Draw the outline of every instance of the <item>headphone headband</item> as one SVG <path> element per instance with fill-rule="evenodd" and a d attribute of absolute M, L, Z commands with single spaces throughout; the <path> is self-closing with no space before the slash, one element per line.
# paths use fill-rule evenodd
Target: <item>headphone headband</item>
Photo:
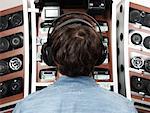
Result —
<path fill-rule="evenodd" d="M 57 30 L 62 27 L 69 24 L 76 23 L 80 23 L 90 26 L 92 28 L 94 27 L 88 22 L 82 19 L 78 19 L 74 18 L 75 19 L 70 19 L 64 22 L 56 27 L 55 30 Z"/>
<path fill-rule="evenodd" d="M 84 20 L 84 23 L 89 23 L 87 24 L 88 26 L 90 22 L 91 25 L 89 26 L 93 25 L 93 27 L 97 26 L 99 30 L 100 33 L 101 31 L 100 26 L 98 22 L 91 16 L 85 13 L 81 12 L 70 12 L 72 13 L 67 13 L 63 14 L 55 20 L 53 21 L 52 26 L 54 27 L 59 25 L 60 24 L 61 24 L 65 21 L 72 19 L 77 19 L 77 18 L 81 20 L 82 23 Z M 67 18 L 63 20 L 63 22 L 59 21 L 62 20 L 64 18 L 66 17 Z M 83 18 L 84 17 L 86 18 Z"/>

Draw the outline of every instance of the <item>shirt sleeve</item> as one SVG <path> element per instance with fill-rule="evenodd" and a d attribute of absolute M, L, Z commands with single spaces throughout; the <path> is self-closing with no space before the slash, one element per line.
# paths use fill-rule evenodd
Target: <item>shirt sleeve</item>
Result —
<path fill-rule="evenodd" d="M 12 113 L 22 113 L 21 110 L 21 102 L 17 103 Z"/>

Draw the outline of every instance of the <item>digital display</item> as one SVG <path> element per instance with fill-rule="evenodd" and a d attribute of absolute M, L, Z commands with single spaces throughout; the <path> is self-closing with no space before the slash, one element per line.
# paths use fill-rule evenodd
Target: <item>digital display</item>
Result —
<path fill-rule="evenodd" d="M 45 9 L 45 17 L 48 18 L 54 18 L 59 16 L 59 10 L 57 9 Z"/>
<path fill-rule="evenodd" d="M 65 9 L 78 8 L 83 8 L 87 9 L 88 5 L 88 0 L 60 0 L 60 7 Z"/>
<path fill-rule="evenodd" d="M 58 17 L 59 17 L 60 13 L 60 7 L 54 6 L 50 6 L 46 7 L 43 7 L 43 9 L 41 13 L 41 18 L 44 20 L 53 20 Z"/>

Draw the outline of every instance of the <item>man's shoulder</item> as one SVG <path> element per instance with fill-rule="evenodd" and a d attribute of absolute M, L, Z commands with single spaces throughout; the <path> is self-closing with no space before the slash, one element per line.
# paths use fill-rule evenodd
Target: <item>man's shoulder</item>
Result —
<path fill-rule="evenodd" d="M 48 105 L 52 106 L 52 102 L 54 102 L 53 99 L 54 99 L 58 88 L 54 87 L 56 86 L 50 85 L 52 86 L 49 86 L 33 93 L 32 93 L 26 97 L 18 103 L 17 104 L 13 113 L 27 113 L 25 112 L 34 113 L 39 113 L 42 108 L 40 107 L 43 106 L 50 106 Z M 49 103 L 50 101 L 51 103 L 51 104 Z"/>
<path fill-rule="evenodd" d="M 55 86 L 51 85 L 52 86 L 47 86 L 47 87 L 37 91 L 33 93 L 32 93 L 25 98 L 24 98 L 22 102 L 23 104 L 30 103 L 30 102 L 33 103 L 34 102 L 35 103 L 39 101 L 39 102 L 44 99 L 48 99 L 47 98 L 52 96 L 50 95 L 54 95 L 54 93 L 57 89 Z"/>
<path fill-rule="evenodd" d="M 98 100 L 101 100 L 101 102 L 99 102 L 102 106 L 103 105 L 104 108 L 109 111 L 110 108 L 111 112 L 111 113 L 115 113 L 115 111 L 119 110 L 118 111 L 118 112 L 127 113 L 130 111 L 132 112 L 130 113 L 136 113 L 136 112 L 133 102 L 128 99 L 120 94 L 114 92 L 101 88 L 99 88 L 99 90 L 98 88 L 96 92 L 98 93 L 94 96 L 96 96 L 98 97 L 95 97 L 95 101 L 98 103 Z M 114 109 L 114 112 L 113 111 Z"/>
<path fill-rule="evenodd" d="M 122 95 L 112 91 L 107 90 L 103 88 L 97 88 L 97 92 L 100 97 L 104 99 L 110 100 L 114 101 L 113 100 L 121 102 L 131 102 L 131 101 Z"/>

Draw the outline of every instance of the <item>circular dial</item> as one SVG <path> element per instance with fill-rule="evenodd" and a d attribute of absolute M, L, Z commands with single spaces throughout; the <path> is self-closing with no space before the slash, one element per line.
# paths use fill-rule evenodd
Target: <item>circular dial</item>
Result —
<path fill-rule="evenodd" d="M 0 17 L 0 31 L 2 31 L 8 28 L 8 21 L 7 17 L 3 16 L 5 17 Z"/>
<path fill-rule="evenodd" d="M 148 36 L 144 38 L 143 44 L 145 48 L 150 49 L 150 36 Z"/>
<path fill-rule="evenodd" d="M 138 77 L 131 77 L 131 86 L 134 90 L 138 91 L 138 92 L 143 90 L 145 86 L 144 83 L 143 79 L 142 79 Z"/>
<path fill-rule="evenodd" d="M 14 35 L 13 35 L 10 41 L 12 46 L 15 48 L 19 47 L 23 45 L 23 38 L 21 34 L 16 34 Z"/>
<path fill-rule="evenodd" d="M 143 21 L 143 25 L 149 27 L 150 27 L 150 14 L 146 14 L 144 17 Z"/>
<path fill-rule="evenodd" d="M 137 23 L 135 22 L 140 22 L 141 20 L 141 18 L 140 11 L 136 10 L 132 10 L 129 15 L 129 18 L 130 22 Z"/>
<path fill-rule="evenodd" d="M 135 58 L 134 56 L 131 60 L 131 64 L 134 68 L 138 69 L 142 68 L 144 64 L 144 60 L 140 57 L 135 56 Z"/>
<path fill-rule="evenodd" d="M 10 91 L 15 94 L 16 93 L 23 91 L 22 90 L 22 81 L 19 79 L 15 79 L 11 82 L 10 87 L 11 90 Z"/>
<path fill-rule="evenodd" d="M 18 26 L 22 24 L 23 20 L 22 21 L 23 18 L 21 13 L 16 13 L 12 15 L 11 20 L 10 20 L 12 25 L 14 26 L 12 27 Z"/>
<path fill-rule="evenodd" d="M 146 71 L 150 73 L 150 58 L 149 60 L 145 60 L 144 65 L 145 72 Z"/>
<path fill-rule="evenodd" d="M 0 75 L 2 75 L 8 72 L 9 68 L 8 63 L 5 61 L 0 61 Z"/>
<path fill-rule="evenodd" d="M 132 34 L 131 38 L 131 42 L 136 45 L 137 45 L 141 44 L 142 40 L 142 36 L 138 33 L 133 33 L 135 34 Z"/>
<path fill-rule="evenodd" d="M 8 40 L 5 38 L 0 38 L 0 52 L 3 52 L 8 50 L 10 45 Z"/>
<path fill-rule="evenodd" d="M 21 81 L 16 79 L 14 80 L 12 80 L 14 81 L 10 84 L 11 92 L 15 93 L 20 91 L 21 87 Z"/>
<path fill-rule="evenodd" d="M 9 67 L 13 70 L 19 70 L 20 69 L 22 65 L 22 61 L 17 57 L 12 58 L 9 62 Z"/>

